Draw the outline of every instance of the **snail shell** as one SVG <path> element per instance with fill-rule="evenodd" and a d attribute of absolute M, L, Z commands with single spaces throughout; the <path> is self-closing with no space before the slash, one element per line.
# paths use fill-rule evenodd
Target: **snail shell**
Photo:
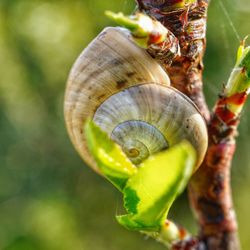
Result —
<path fill-rule="evenodd" d="M 119 28 L 106 28 L 82 53 L 72 68 L 68 81 L 65 97 L 65 116 L 67 128 L 71 139 L 76 149 L 84 160 L 97 171 L 95 164 L 86 146 L 86 141 L 83 130 L 86 119 L 91 118 L 115 141 L 119 144 L 132 162 L 137 165 L 152 154 L 158 152 L 186 139 L 194 146 L 198 154 L 197 166 L 201 164 L 207 148 L 207 134 L 206 125 L 203 118 L 192 101 L 180 92 L 170 86 L 170 81 L 168 76 L 158 63 L 149 56 L 146 51 L 134 44 L 126 30 Z"/>

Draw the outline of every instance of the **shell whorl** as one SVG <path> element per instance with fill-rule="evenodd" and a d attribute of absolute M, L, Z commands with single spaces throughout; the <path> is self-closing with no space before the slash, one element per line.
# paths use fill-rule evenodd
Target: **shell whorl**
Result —
<path fill-rule="evenodd" d="M 93 119 L 97 125 L 105 131 L 116 141 L 123 147 L 125 142 L 135 140 L 147 146 L 148 151 L 152 154 L 171 146 L 179 142 L 184 139 L 188 140 L 197 150 L 199 159 L 197 164 L 200 164 L 204 156 L 207 145 L 207 132 L 205 123 L 197 108 L 190 99 L 175 89 L 169 86 L 164 86 L 154 83 L 148 83 L 130 87 L 113 95 L 103 102 L 96 111 Z M 122 131 L 116 134 L 117 128 Z M 126 124 L 127 128 L 121 128 Z M 120 139 L 121 135 L 123 135 L 123 139 Z"/>
<path fill-rule="evenodd" d="M 130 160 L 136 165 L 140 163 L 151 155 L 164 149 L 168 149 L 168 143 L 166 139 L 162 133 L 155 127 L 151 124 L 147 122 L 139 120 L 128 120 L 117 125 L 113 130 L 110 137 L 120 145 Z M 100 127 L 104 124 L 97 121 L 96 122 Z"/>
<path fill-rule="evenodd" d="M 170 85 L 170 81 L 168 76 L 159 64 L 151 58 L 146 51 L 140 48 L 132 42 L 129 34 L 125 29 L 109 27 L 104 29 L 98 37 L 90 43 L 86 49 L 80 55 L 73 66 L 70 73 L 65 94 L 64 111 L 67 129 L 71 139 L 77 151 L 88 164 L 93 166 L 93 160 L 88 155 L 85 138 L 83 131 L 84 122 L 88 118 L 93 116 L 96 109 L 110 96 L 128 87 L 143 83 L 151 82 L 155 82 L 166 85 Z"/>
<path fill-rule="evenodd" d="M 138 164 L 152 154 L 167 148 L 177 143 L 183 139 L 187 139 L 194 147 L 198 153 L 197 167 L 202 162 L 207 146 L 207 136 L 206 125 L 198 110 L 191 100 L 175 89 L 169 86 L 170 82 L 168 76 L 158 63 L 149 56 L 146 52 L 131 41 L 129 35 L 125 30 L 118 28 L 106 28 L 82 53 L 72 68 L 68 81 L 65 97 L 65 104 L 64 109 L 67 128 L 73 144 L 83 159 L 96 170 L 95 164 L 87 149 L 85 136 L 83 130 L 85 121 L 90 117 L 115 141 L 120 145 L 132 162 Z"/>

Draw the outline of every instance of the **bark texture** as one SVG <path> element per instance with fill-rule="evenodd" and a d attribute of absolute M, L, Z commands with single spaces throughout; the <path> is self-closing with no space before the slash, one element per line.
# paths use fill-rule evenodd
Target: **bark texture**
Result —
<path fill-rule="evenodd" d="M 209 112 L 205 103 L 202 88 L 202 76 L 203 66 L 202 59 L 204 54 L 206 42 L 205 38 L 206 30 L 206 22 L 208 2 L 200 0 L 195 3 L 182 8 L 172 9 L 169 2 L 173 4 L 179 1 L 171 1 L 167 0 L 163 1 L 145 0 L 138 0 L 139 10 L 145 12 L 150 16 L 158 20 L 173 33 L 179 42 L 181 55 L 176 57 L 170 67 L 167 63 L 165 67 L 171 79 L 171 84 L 182 92 L 189 96 L 197 105 L 206 119 L 209 120 Z"/>
<path fill-rule="evenodd" d="M 180 50 L 180 55 L 175 58 L 170 66 L 166 63 L 164 66 L 170 77 L 172 85 L 190 97 L 196 103 L 207 122 L 209 138 L 209 145 L 206 157 L 201 167 L 193 177 L 189 186 L 190 202 L 198 222 L 200 229 L 200 235 L 186 241 L 176 243 L 171 249 L 228 250 L 239 250 L 240 248 L 237 232 L 237 223 L 233 207 L 230 184 L 230 171 L 231 163 L 235 148 L 235 138 L 237 134 L 238 115 L 232 115 L 227 108 L 227 104 L 222 95 L 216 104 L 214 110 L 210 116 L 204 97 L 202 87 L 202 78 L 203 66 L 202 59 L 204 54 L 206 43 L 205 39 L 207 15 L 208 1 L 204 0 L 189 1 L 181 0 L 137 0 L 138 10 L 146 13 L 159 21 L 172 32 L 179 42 Z"/>

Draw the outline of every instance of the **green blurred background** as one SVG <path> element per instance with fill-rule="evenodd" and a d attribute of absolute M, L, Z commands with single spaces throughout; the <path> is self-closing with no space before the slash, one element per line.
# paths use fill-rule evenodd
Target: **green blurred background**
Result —
<path fill-rule="evenodd" d="M 103 14 L 105 10 L 122 11 L 128 14 L 135 8 L 133 0 L 73 0 L 69 1 L 23 0 L 0 0 L 0 170 L 0 249 L 9 250 L 112 250 L 140 249 L 151 250 L 165 249 L 161 245 L 139 234 L 125 230 L 115 221 L 114 215 L 121 213 L 121 196 L 110 184 L 86 167 L 73 148 L 66 133 L 63 115 L 63 98 L 66 79 L 72 64 L 83 48 L 106 26 L 112 24 Z M 214 102 L 234 63 L 236 49 L 239 44 L 238 35 L 242 38 L 250 32 L 250 3 L 246 0 L 216 0 L 211 3 L 208 25 L 208 45 L 205 60 L 205 92 L 210 108 Z M 237 151 L 234 160 L 232 174 L 232 181 L 235 205 L 238 214 L 240 233 L 243 249 L 250 249 L 249 225 L 250 187 L 250 158 L 249 149 L 250 131 L 249 102 L 243 113 Z M 188 206 L 186 194 L 182 194 L 172 209 L 170 216 L 189 228 L 192 232 L 196 232 L 196 226 Z M 236 32 L 232 29 L 232 22 L 235 26 Z M 226 7 L 228 15 L 223 11 Z"/>

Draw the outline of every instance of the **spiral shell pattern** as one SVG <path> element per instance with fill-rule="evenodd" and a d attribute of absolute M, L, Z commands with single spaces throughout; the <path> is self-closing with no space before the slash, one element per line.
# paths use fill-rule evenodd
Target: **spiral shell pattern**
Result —
<path fill-rule="evenodd" d="M 64 108 L 66 124 L 71 139 L 76 149 L 84 160 L 97 171 L 96 165 L 87 149 L 84 131 L 84 124 L 88 118 L 92 118 L 110 137 L 119 144 L 133 163 L 138 164 L 151 155 L 173 145 L 183 139 L 187 139 L 195 148 L 198 154 L 197 166 L 202 162 L 207 146 L 207 133 L 205 123 L 197 108 L 189 98 L 170 86 L 169 77 L 159 64 L 148 55 L 146 51 L 134 44 L 126 30 L 118 28 L 106 28 L 82 53 L 73 66 L 69 76 L 65 97 Z"/>
<path fill-rule="evenodd" d="M 191 100 L 174 88 L 153 83 L 148 83 L 131 87 L 113 95 L 103 102 L 96 111 L 93 119 L 98 126 L 108 133 L 113 140 L 120 144 L 127 156 L 136 164 L 138 164 L 150 155 L 167 148 L 179 142 L 184 139 L 188 140 L 196 148 L 199 157 L 198 164 L 200 164 L 206 150 L 207 145 L 206 136 L 207 132 L 204 120 Z M 132 153 L 130 156 L 129 152 L 134 152 L 136 157 Z"/>

